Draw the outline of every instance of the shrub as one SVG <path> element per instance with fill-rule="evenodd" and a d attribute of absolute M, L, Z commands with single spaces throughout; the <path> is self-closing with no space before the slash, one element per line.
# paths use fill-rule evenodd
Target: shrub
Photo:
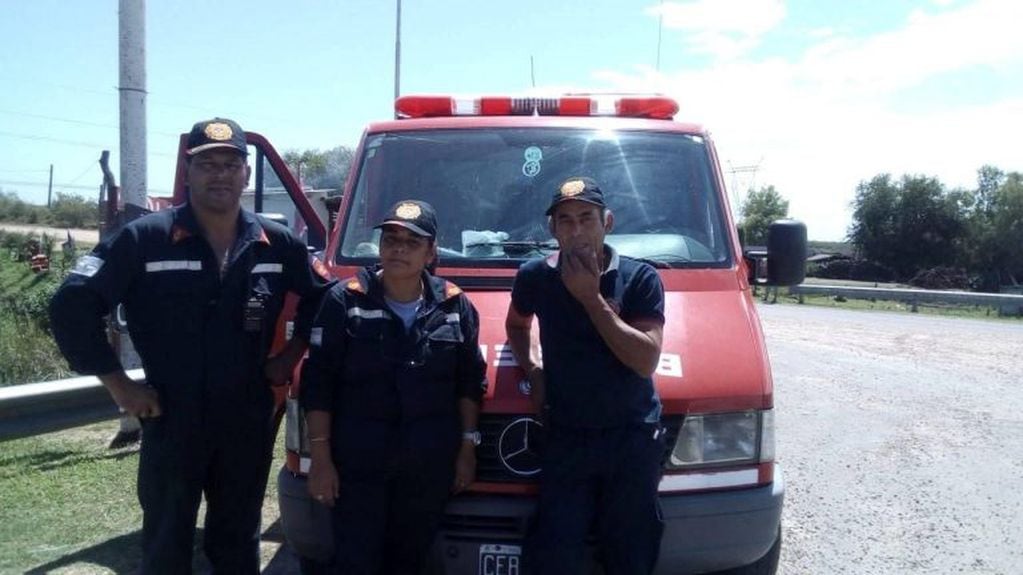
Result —
<path fill-rule="evenodd" d="M 913 286 L 925 289 L 953 289 L 964 290 L 969 288 L 971 284 L 971 280 L 964 269 L 944 266 L 939 266 L 933 268 L 922 270 L 912 277 L 908 283 Z"/>

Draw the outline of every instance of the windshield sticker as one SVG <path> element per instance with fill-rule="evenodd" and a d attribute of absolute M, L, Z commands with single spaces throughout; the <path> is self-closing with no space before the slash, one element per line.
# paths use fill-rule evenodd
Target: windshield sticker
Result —
<path fill-rule="evenodd" d="M 524 151 L 524 157 L 525 161 L 522 168 L 522 173 L 526 176 L 531 178 L 537 176 L 541 170 L 542 150 L 537 146 L 529 146 Z"/>

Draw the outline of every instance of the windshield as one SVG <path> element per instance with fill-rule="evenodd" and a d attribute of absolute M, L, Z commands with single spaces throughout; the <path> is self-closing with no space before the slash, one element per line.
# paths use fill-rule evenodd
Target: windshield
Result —
<path fill-rule="evenodd" d="M 675 133 L 548 128 L 437 130 L 381 134 L 368 136 L 336 260 L 340 263 L 363 263 L 376 257 L 379 231 L 372 228 L 392 204 L 403 199 L 427 200 L 438 211 L 438 252 L 443 265 L 517 267 L 523 259 L 541 256 L 556 249 L 544 213 L 558 184 L 571 176 L 590 176 L 598 182 L 615 217 L 615 227 L 605 240 L 622 254 L 651 261 L 661 267 L 724 267 L 730 263 L 723 217 L 706 142 L 698 136 Z"/>

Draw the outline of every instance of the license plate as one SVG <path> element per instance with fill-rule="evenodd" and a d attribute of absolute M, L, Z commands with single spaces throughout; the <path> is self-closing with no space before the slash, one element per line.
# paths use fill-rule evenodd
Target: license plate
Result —
<path fill-rule="evenodd" d="M 519 575 L 520 569 L 521 546 L 516 545 L 484 544 L 479 547 L 479 560 L 478 575 Z"/>

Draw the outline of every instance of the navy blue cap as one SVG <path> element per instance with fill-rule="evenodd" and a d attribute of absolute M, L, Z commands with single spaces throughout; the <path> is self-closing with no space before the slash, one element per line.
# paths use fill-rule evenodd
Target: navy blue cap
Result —
<path fill-rule="evenodd" d="M 417 200 L 402 200 L 393 205 L 382 222 L 374 227 L 381 228 L 386 225 L 396 225 L 406 228 L 418 235 L 432 238 L 436 236 L 437 226 L 436 213 L 434 209 L 429 203 Z"/>
<path fill-rule="evenodd" d="M 238 124 L 231 120 L 222 118 L 216 118 L 196 123 L 189 134 L 187 144 L 187 155 L 192 156 L 211 149 L 226 148 L 234 150 L 243 155 L 248 155 L 245 133 Z"/>
<path fill-rule="evenodd" d="M 606 208 L 602 191 L 599 186 L 593 179 L 586 177 L 573 177 L 566 180 L 560 184 L 554 194 L 550 205 L 545 214 L 548 216 L 552 215 L 557 205 L 564 201 L 574 200 L 587 202 L 598 206 L 602 208 Z"/>

